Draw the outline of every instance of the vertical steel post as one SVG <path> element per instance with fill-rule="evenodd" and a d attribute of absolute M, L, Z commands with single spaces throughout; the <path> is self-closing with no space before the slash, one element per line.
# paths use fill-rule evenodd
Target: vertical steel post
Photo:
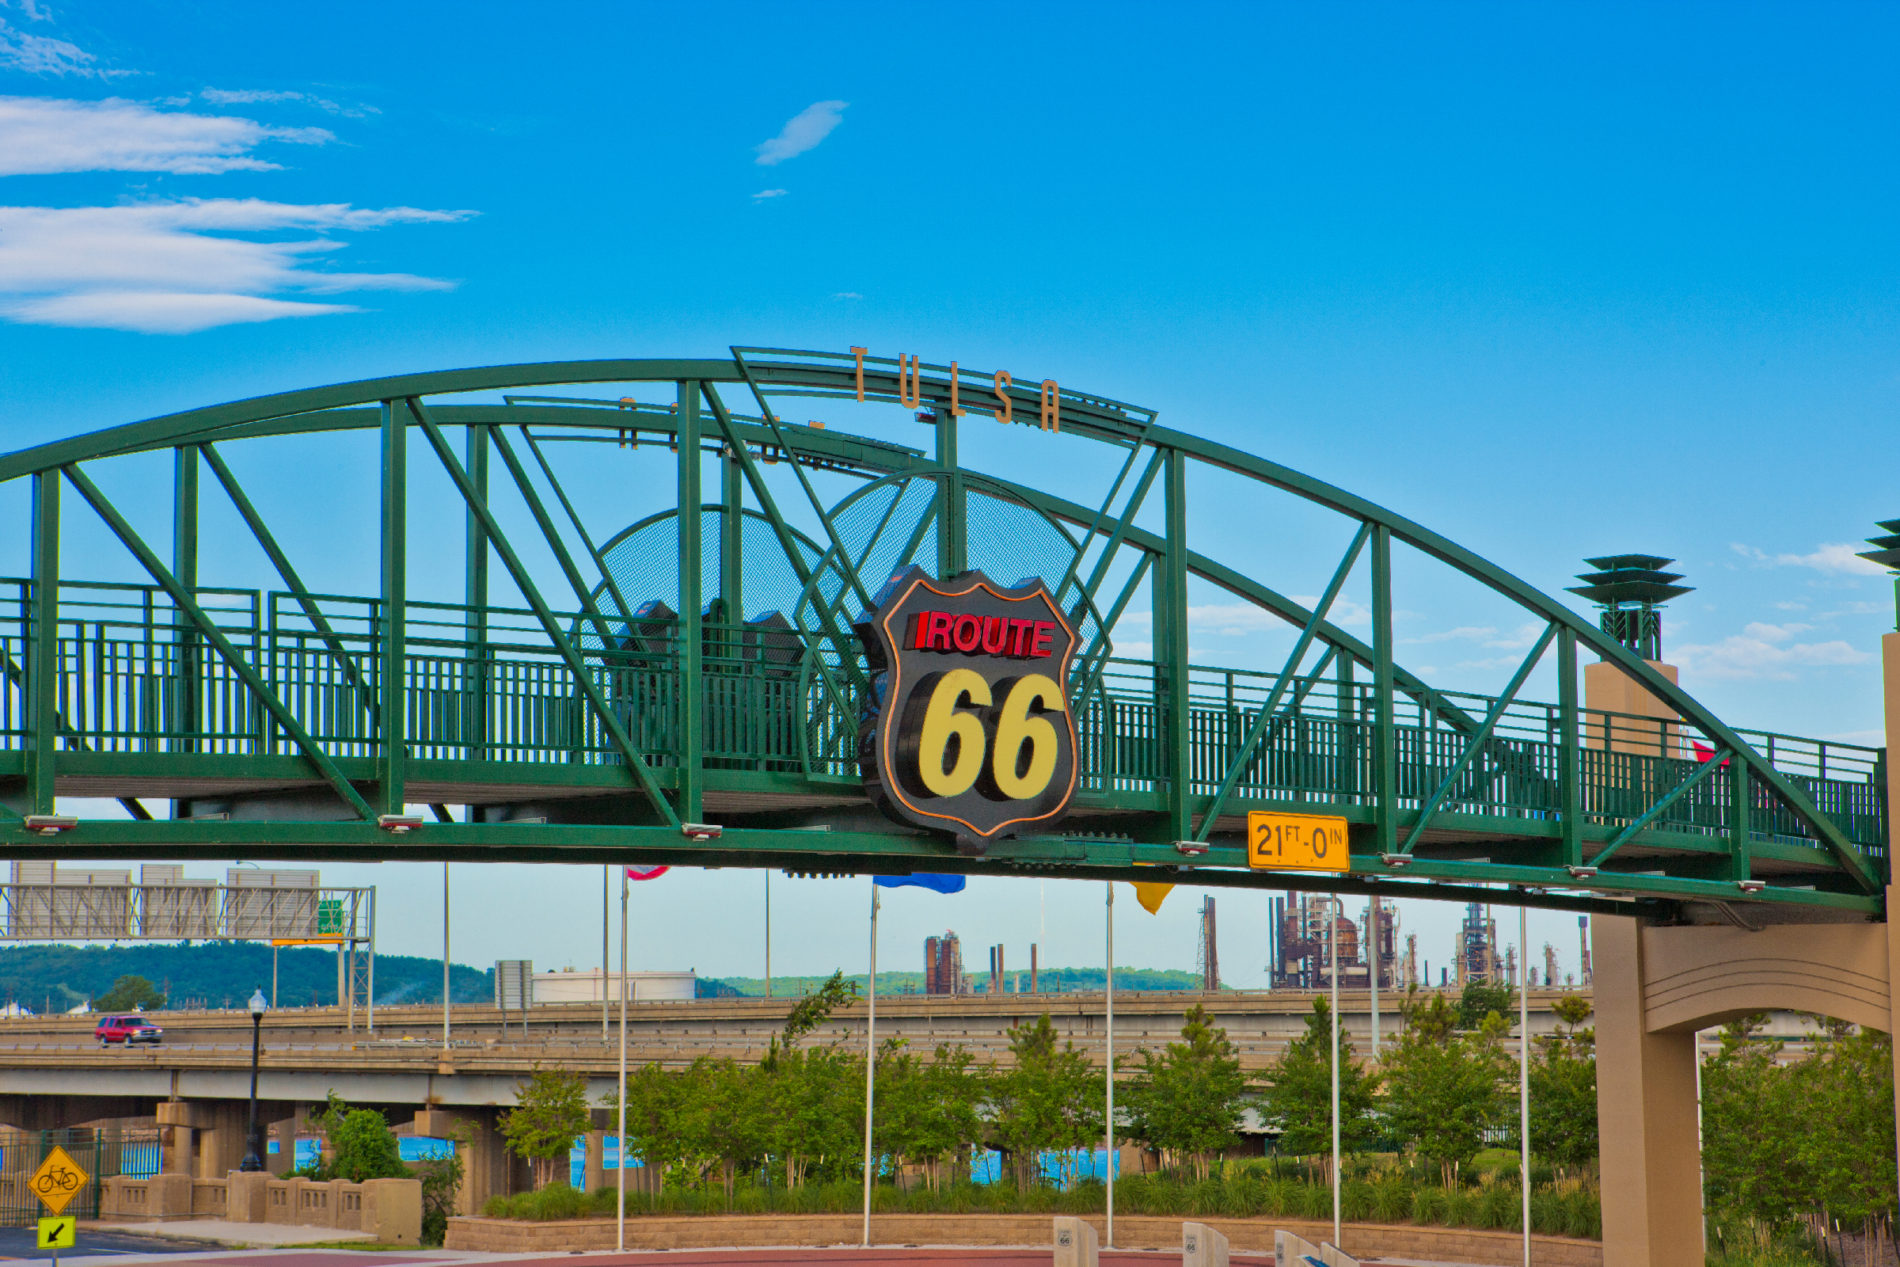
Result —
<path fill-rule="evenodd" d="M 603 1045 L 609 1040 L 610 1004 L 608 989 L 610 944 L 610 905 L 611 867 L 603 865 L 602 928 L 603 947 L 601 971 L 602 1033 Z"/>
<path fill-rule="evenodd" d="M 486 759 L 489 734 L 490 686 L 487 609 L 489 602 L 489 538 L 482 520 L 471 506 L 465 509 L 465 616 L 466 698 L 463 737 L 469 759 Z M 484 503 L 488 499 L 490 434 L 486 427 L 471 426 L 466 429 L 467 473 Z"/>
<path fill-rule="evenodd" d="M 1369 988 L 1370 996 L 1370 1048 L 1371 1058 L 1374 1062 L 1378 1061 L 1380 1038 L 1380 1008 L 1379 991 L 1381 930 L 1380 923 L 1380 898 L 1376 894 L 1369 899 L 1368 939 Z"/>
<path fill-rule="evenodd" d="M 1518 983 L 1520 998 L 1520 1042 L 1519 1046 L 1520 1082 L 1520 1133 L 1521 1137 L 1520 1180 L 1522 1205 L 1523 1267 L 1532 1267 L 1531 1196 L 1530 1100 L 1529 1075 L 1529 1011 L 1528 1000 L 1529 980 L 1527 924 L 1527 908 L 1520 905 L 1519 910 Z"/>
<path fill-rule="evenodd" d="M 864 1122 L 864 1176 L 862 1244 L 867 1248 L 871 1245 L 870 1227 L 874 1173 L 873 1169 L 874 1081 L 876 1048 L 875 1043 L 875 1013 L 878 917 L 880 902 L 879 889 L 873 879 L 869 927 L 868 1002 L 866 1040 L 866 1080 Z"/>
<path fill-rule="evenodd" d="M 1564 866 L 1580 866 L 1583 862 L 1583 814 L 1581 800 L 1581 731 L 1579 723 L 1577 638 L 1574 631 L 1566 627 L 1559 630 L 1559 785 L 1560 813 Z"/>
<path fill-rule="evenodd" d="M 1111 1248 L 1114 1244 L 1114 1175 L 1116 1154 L 1114 1140 L 1114 1095 L 1115 1067 L 1113 1017 L 1113 972 L 1114 960 L 1113 939 L 1114 881 L 1106 884 L 1105 945 L 1105 1046 L 1106 1070 L 1105 1149 L 1106 1153 L 1105 1176 L 1106 1207 L 1105 1242 Z"/>
<path fill-rule="evenodd" d="M 377 923 L 377 890 L 371 886 L 368 895 L 369 925 L 365 989 L 366 1017 L 366 1029 L 370 1035 L 374 1036 L 375 1012 L 374 983 Z"/>
<path fill-rule="evenodd" d="M 764 997 L 768 999 L 772 997 L 771 940 L 770 867 L 764 871 L 765 881 L 764 908 L 764 948 L 765 960 Z"/>
<path fill-rule="evenodd" d="M 1191 749 L 1188 667 L 1190 656 L 1187 617 L 1186 454 L 1178 450 L 1168 450 L 1165 478 L 1166 553 L 1164 567 L 1168 621 L 1164 643 L 1156 642 L 1157 659 L 1165 665 L 1166 685 L 1161 702 L 1166 720 L 1164 728 L 1168 775 L 1168 840 L 1182 840 L 1192 836 Z"/>
<path fill-rule="evenodd" d="M 1343 801 L 1348 797 L 1356 798 L 1361 786 L 1358 776 L 1358 737 L 1354 677 L 1355 662 L 1352 656 L 1343 652 L 1336 657 L 1337 674 L 1335 709 L 1338 727 L 1337 762 L 1337 788 Z"/>
<path fill-rule="evenodd" d="M 1343 904 L 1335 895 L 1322 899 L 1331 906 L 1328 916 L 1328 951 L 1330 986 L 1330 1022 L 1331 1040 L 1329 1061 L 1331 1076 L 1331 1135 L 1332 1169 L 1333 1244 L 1337 1248 L 1341 1239 L 1342 1210 L 1341 1205 L 1341 1130 L 1339 1057 L 1340 1053 L 1339 970 L 1337 955 L 1337 923 L 1343 916 Z"/>
<path fill-rule="evenodd" d="M 443 989 L 442 1012 L 442 1046 L 445 1054 L 451 1047 L 451 953 L 450 865 L 446 861 L 443 865 Z"/>
<path fill-rule="evenodd" d="M 721 517 L 720 570 L 720 595 L 725 611 L 727 654 L 737 661 L 743 657 L 743 627 L 745 620 L 743 601 L 743 560 L 744 484 L 742 467 L 736 455 L 728 451 L 721 464 L 723 513 Z"/>
<path fill-rule="evenodd" d="M 703 712 L 705 694 L 703 684 L 701 506 L 700 400 L 702 384 L 682 380 L 678 385 L 677 436 L 678 498 L 678 561 L 681 610 L 677 668 L 678 727 L 676 736 L 678 765 L 677 812 L 684 821 L 701 821 Z"/>
<path fill-rule="evenodd" d="M 624 864 L 621 868 L 619 969 L 618 980 L 619 1007 L 616 1157 L 617 1161 L 617 1180 L 616 1249 L 625 1249 L 625 1202 L 628 1153 L 626 1137 L 627 1053 L 627 987 L 629 882 Z"/>
<path fill-rule="evenodd" d="M 1398 779 L 1394 706 L 1392 555 L 1390 529 L 1382 524 L 1374 526 L 1372 568 L 1375 733 L 1374 738 L 1374 788 L 1377 800 L 1376 847 L 1380 854 L 1396 853 L 1398 841 L 1397 792 Z"/>
<path fill-rule="evenodd" d="M 1751 879 L 1751 851 L 1750 847 L 1751 809 L 1750 796 L 1752 789 L 1750 772 L 1739 753 L 1728 758 L 1729 798 L 1730 878 L 1738 881 Z"/>
<path fill-rule="evenodd" d="M 406 655 L 406 413 L 398 409 L 399 401 L 382 401 L 381 426 L 382 469 L 381 498 L 381 611 L 378 719 L 380 746 L 378 803 L 381 813 L 402 814 L 405 805 L 406 709 L 404 670 Z"/>
<path fill-rule="evenodd" d="M 28 814 L 52 814 L 55 809 L 55 771 L 58 736 L 59 662 L 58 594 L 60 563 L 60 471 L 34 473 L 32 491 L 31 567 L 32 578 L 27 655 L 26 758 Z"/>
<path fill-rule="evenodd" d="M 958 452 L 958 420 L 945 404 L 938 407 L 936 429 L 936 463 L 942 474 L 936 483 L 938 559 L 939 577 L 945 578 L 967 569 L 967 505 Z"/>
<path fill-rule="evenodd" d="M 183 588 L 195 595 L 199 581 L 199 448 L 188 444 L 174 450 L 173 572 Z M 180 750 L 193 752 L 199 747 L 198 732 L 202 723 L 203 672 L 201 635 L 182 614 L 174 633 L 178 675 L 178 713 L 174 721 L 176 730 L 181 733 Z"/>

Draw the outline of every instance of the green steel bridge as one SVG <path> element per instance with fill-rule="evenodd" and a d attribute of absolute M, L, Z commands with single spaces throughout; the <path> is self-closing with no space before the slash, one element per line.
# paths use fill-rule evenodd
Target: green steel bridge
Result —
<path fill-rule="evenodd" d="M 426 373 L 296 391 L 135 422 L 0 457 L 0 508 L 28 548 L 19 577 L 0 581 L 0 838 L 8 857 L 635 862 L 890 874 L 918 871 L 1142 880 L 1486 901 L 1741 923 L 1882 918 L 1888 867 L 1885 750 L 1732 728 L 1588 618 L 1415 522 L 1274 462 L 1161 425 L 1153 411 L 1048 384 L 864 354 L 735 348 L 729 359 L 572 361 Z M 1071 811 L 1054 833 L 999 840 L 981 857 L 881 818 L 861 794 L 857 745 L 867 668 L 851 624 L 894 570 L 912 562 L 941 577 L 977 566 L 1002 582 L 1039 575 L 1074 618 L 1083 646 L 1070 686 L 1082 771 Z M 1438 571 L 1520 612 L 1533 631 L 1522 661 L 1496 696 L 1442 689 L 1399 662 L 1394 636 L 1394 565 Z M 1258 578 L 1261 549 L 1234 560 L 1190 533 L 1189 477 L 1244 513 L 1289 498 L 1335 530 L 1323 593 L 1302 601 Z M 1257 809 L 1343 814 L 1352 833 L 1350 874 L 1249 871 L 1244 816 Z M 1263 611 L 1294 635 L 1278 672 L 1206 667 L 1189 658 L 1189 590 Z M 1032 469 L 1105 473 L 1088 497 L 965 467 L 957 443 L 1006 415 Z M 1582 706 L 1582 656 L 1616 665 L 1675 716 L 1621 715 Z M 372 586 L 331 594 L 306 582 L 360 537 Z M 597 507 L 604 478 L 659 505 L 633 522 Z M 1370 593 L 1363 637 L 1335 613 L 1347 591 Z M 1153 655 L 1116 657 L 1113 633 L 1138 622 Z M 787 422 L 783 410 L 811 399 L 833 424 Z M 289 480 L 317 497 L 252 496 Z M 907 440 L 850 434 L 838 415 Z M 1540 672 L 1553 699 L 1522 697 Z M 86 798 L 124 807 L 81 815 Z"/>

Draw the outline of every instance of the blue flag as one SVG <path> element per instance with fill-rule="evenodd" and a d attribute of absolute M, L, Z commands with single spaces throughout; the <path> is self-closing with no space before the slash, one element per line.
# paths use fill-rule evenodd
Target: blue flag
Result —
<path fill-rule="evenodd" d="M 877 886 L 893 888 L 902 887 L 919 887 L 946 894 L 960 892 L 966 887 L 967 876 L 959 874 L 931 873 L 914 873 L 909 875 L 895 876 L 875 876 L 874 882 Z"/>

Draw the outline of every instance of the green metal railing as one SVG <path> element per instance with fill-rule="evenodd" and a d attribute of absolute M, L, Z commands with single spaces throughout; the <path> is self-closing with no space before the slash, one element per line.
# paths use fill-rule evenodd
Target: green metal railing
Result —
<path fill-rule="evenodd" d="M 59 703 L 66 745 L 101 752 L 256 757 L 296 751 L 225 663 L 183 625 L 156 587 L 67 582 L 61 587 Z M 598 765 L 624 762 L 567 667 L 523 610 L 411 602 L 402 694 L 413 760 Z M 742 626 L 703 624 L 703 760 L 713 787 L 723 770 L 805 775 L 830 787 L 857 776 L 858 698 L 846 666 L 857 654 L 797 634 L 797 662 L 765 660 Z M 331 630 L 319 633 L 285 593 L 207 589 L 201 600 L 307 730 L 334 758 L 376 755 L 381 664 L 376 600 L 322 595 Z M 1253 803 L 1371 806 L 1376 794 L 1373 752 L 1378 701 L 1371 684 L 1323 676 L 1299 684 L 1242 763 L 1226 813 Z M 1168 787 L 1169 754 L 1154 664 L 1116 658 L 1076 709 L 1082 798 L 1107 806 L 1139 807 Z M 1712 750 L 1678 720 L 1579 710 L 1583 812 L 1590 823 L 1615 827 L 1635 820 L 1692 774 Z M 1479 758 L 1468 763 L 1441 800 L 1438 812 L 1491 818 L 1505 834 L 1560 813 L 1561 709 L 1556 704 L 1512 700 Z M 679 763 L 678 621 L 641 622 L 637 640 L 618 622 L 590 647 L 584 664 L 649 764 L 662 769 Z M 1884 750 L 1765 732 L 1741 732 L 1869 857 L 1885 857 Z M 1275 686 L 1276 674 L 1195 666 L 1189 677 L 1187 776 L 1194 795 L 1211 796 Z M 1446 692 L 1394 699 L 1398 805 L 1416 809 L 1456 768 L 1472 736 L 1447 718 L 1486 715 L 1495 701 L 1483 695 Z M 1649 824 L 1655 831 L 1720 836 L 1734 822 L 1731 780 L 1708 777 L 1675 800 Z M 1759 792 L 1746 810 L 1750 833 L 1760 839 L 1820 847 L 1781 801 Z M 0 652 L 20 664 L 26 585 L 0 581 Z M 0 689 L 0 749 L 24 740 L 17 682 Z"/>

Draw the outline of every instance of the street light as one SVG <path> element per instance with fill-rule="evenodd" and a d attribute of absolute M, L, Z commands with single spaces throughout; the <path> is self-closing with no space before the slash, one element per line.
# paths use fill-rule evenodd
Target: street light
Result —
<path fill-rule="evenodd" d="M 251 1067 L 248 1150 L 239 1167 L 240 1172 L 259 1172 L 267 1169 L 263 1157 L 264 1145 L 257 1116 L 257 1097 L 261 1020 L 268 1008 L 268 1002 L 260 988 L 255 990 L 248 1004 L 253 1021 L 253 1047 Z"/>

